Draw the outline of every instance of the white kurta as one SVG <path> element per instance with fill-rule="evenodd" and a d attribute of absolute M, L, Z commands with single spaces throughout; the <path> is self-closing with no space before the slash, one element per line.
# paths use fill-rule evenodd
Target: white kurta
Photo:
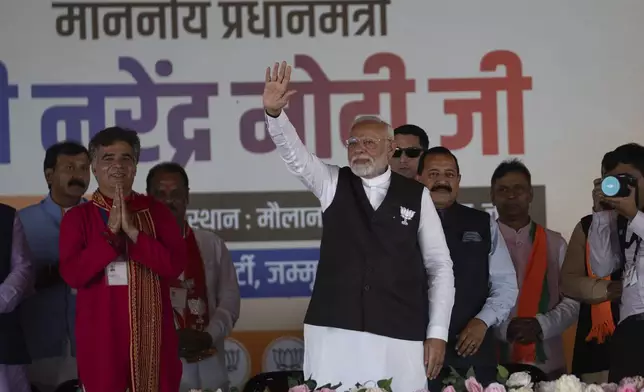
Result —
<path fill-rule="evenodd" d="M 423 343 L 419 341 L 407 341 L 368 333 L 335 328 L 304 325 L 305 351 L 304 374 L 307 379 L 311 375 L 320 385 L 340 382 L 348 389 L 358 382 L 363 383 L 393 377 L 392 389 L 397 392 L 412 392 L 426 387 L 426 374 L 423 362 Z M 427 338 L 447 339 L 455 289 L 452 263 L 440 220 L 430 196 L 426 188 L 422 195 L 418 239 L 424 263 L 429 279 L 429 306 L 430 322 L 427 328 Z M 286 115 L 283 111 L 277 119 L 266 115 L 267 129 L 290 172 L 296 175 L 320 201 L 322 210 L 326 210 L 333 201 L 338 184 L 339 166 L 326 164 L 306 149 Z M 366 195 L 375 210 L 381 205 L 390 184 L 391 172 L 388 168 L 385 173 L 377 177 L 362 180 Z"/>

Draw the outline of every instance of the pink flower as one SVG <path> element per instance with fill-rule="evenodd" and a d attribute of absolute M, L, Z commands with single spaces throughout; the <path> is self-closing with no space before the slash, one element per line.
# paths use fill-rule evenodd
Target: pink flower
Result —
<path fill-rule="evenodd" d="M 617 390 L 619 392 L 637 392 L 637 389 L 635 385 L 630 383 L 625 383 L 621 385 L 620 385 Z"/>
<path fill-rule="evenodd" d="M 634 378 L 630 377 L 626 377 L 621 380 L 619 384 L 621 386 L 631 384 L 635 386 L 636 386 L 637 382 Z"/>
<path fill-rule="evenodd" d="M 467 392 L 483 392 L 484 390 L 481 384 L 473 377 L 470 377 L 465 380 L 465 385 Z"/>
<path fill-rule="evenodd" d="M 288 392 L 311 392 L 306 384 L 301 384 L 303 385 L 298 385 L 291 388 L 290 388 Z"/>
<path fill-rule="evenodd" d="M 484 392 L 506 392 L 506 390 L 504 386 L 498 383 L 492 383 L 485 388 Z"/>
<path fill-rule="evenodd" d="M 635 384 L 637 389 L 640 390 L 644 388 L 644 377 L 640 376 L 636 376 L 633 378 L 634 384 Z"/>
<path fill-rule="evenodd" d="M 318 391 L 320 392 L 336 392 L 335 390 L 328 388 L 323 388 Z"/>
<path fill-rule="evenodd" d="M 456 392 L 454 387 L 451 385 L 449 385 L 443 389 L 442 392 Z"/>

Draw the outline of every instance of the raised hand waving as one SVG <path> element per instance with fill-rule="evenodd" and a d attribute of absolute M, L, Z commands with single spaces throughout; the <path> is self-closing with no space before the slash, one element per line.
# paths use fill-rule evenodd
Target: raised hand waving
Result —
<path fill-rule="evenodd" d="M 290 97 L 297 92 L 294 90 L 288 90 L 288 86 L 290 79 L 292 68 L 284 60 L 281 64 L 275 63 L 271 72 L 271 67 L 266 68 L 265 82 L 265 86 L 263 94 L 263 104 L 266 112 L 270 115 L 275 117 L 279 116 L 282 110 L 288 103 Z"/>

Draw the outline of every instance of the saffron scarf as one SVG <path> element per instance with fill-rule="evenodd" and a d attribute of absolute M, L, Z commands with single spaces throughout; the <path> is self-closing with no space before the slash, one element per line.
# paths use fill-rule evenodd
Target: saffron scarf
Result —
<path fill-rule="evenodd" d="M 178 288 L 183 288 L 187 290 L 187 303 L 182 312 L 180 312 L 174 309 L 175 315 L 180 328 L 189 328 L 202 331 L 209 325 L 209 311 L 204 265 L 194 232 L 186 222 L 184 222 L 184 237 L 186 241 L 188 261 L 183 276 L 183 281 L 179 280 L 175 281 L 172 286 Z"/>
<path fill-rule="evenodd" d="M 162 332 L 162 303 L 160 281 L 159 276 L 140 263 L 129 259 L 128 266 L 128 286 L 130 325 L 130 356 L 131 392 L 159 392 L 159 387 L 161 346 Z M 155 228 L 149 209 L 149 198 L 133 192 L 125 201 L 131 215 L 133 224 L 142 232 L 156 238 Z M 92 197 L 93 204 L 99 208 L 106 225 L 112 207 L 113 201 L 105 197 L 97 190 Z"/>
<path fill-rule="evenodd" d="M 547 251 L 547 241 L 545 229 L 540 225 L 533 222 L 531 226 L 530 234 L 532 241 L 532 250 L 526 273 L 518 299 L 517 304 L 517 317 L 522 317 L 535 318 L 538 313 L 543 314 L 547 312 L 550 299 L 547 277 L 548 262 Z M 516 342 L 511 345 L 511 358 L 513 362 L 520 363 L 543 363 L 547 360 L 542 340 L 535 343 L 523 344 Z"/>
<path fill-rule="evenodd" d="M 611 301 L 605 301 L 601 303 L 591 305 L 591 329 L 585 340 L 590 341 L 594 339 L 599 344 L 603 344 L 609 336 L 613 334 L 616 328 L 614 323 L 611 305 Z M 599 278 L 593 273 L 590 262 L 590 250 L 588 242 L 586 242 L 585 262 L 588 276 L 595 279 L 600 279 L 610 281 L 611 279 L 610 275 L 603 278 Z"/>

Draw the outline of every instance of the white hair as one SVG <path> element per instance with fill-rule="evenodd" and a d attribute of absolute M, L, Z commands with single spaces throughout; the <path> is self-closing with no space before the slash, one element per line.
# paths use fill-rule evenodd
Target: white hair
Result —
<path fill-rule="evenodd" d="M 386 126 L 387 132 L 388 137 L 393 138 L 394 136 L 394 131 L 391 125 L 382 119 L 378 116 L 374 115 L 363 115 L 356 118 L 351 125 L 351 130 L 357 125 L 364 123 L 374 123 L 381 124 Z"/>

